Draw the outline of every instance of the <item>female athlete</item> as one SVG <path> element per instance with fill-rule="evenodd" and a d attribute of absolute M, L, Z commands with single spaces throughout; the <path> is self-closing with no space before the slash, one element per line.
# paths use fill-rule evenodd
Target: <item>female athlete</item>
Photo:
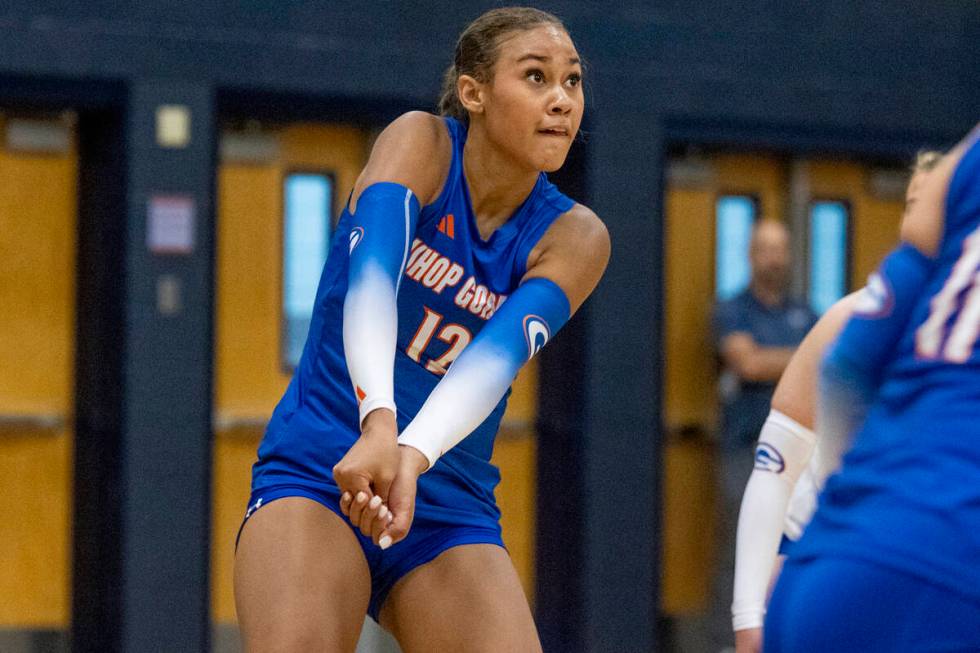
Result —
<path fill-rule="evenodd" d="M 839 473 L 829 479 L 814 517 L 800 541 L 793 544 L 770 603 L 762 647 L 767 653 L 825 651 L 887 651 L 946 652 L 980 650 L 980 578 L 976 562 L 980 557 L 980 397 L 978 393 L 980 300 L 980 135 L 978 128 L 922 177 L 915 204 L 908 208 L 902 228 L 903 243 L 883 263 L 879 282 L 867 292 L 829 350 L 821 367 L 817 422 L 821 439 L 854 440 Z"/>
<path fill-rule="evenodd" d="M 314 316 L 299 368 L 270 421 L 253 470 L 252 492 L 235 559 L 236 604 L 247 651 L 353 651 L 366 612 L 393 634 L 405 651 L 538 651 L 541 646 L 516 573 L 502 543 L 493 490 L 500 476 L 489 460 L 510 384 L 520 367 L 550 339 L 590 294 L 605 270 L 610 248 L 607 230 L 592 211 L 561 194 L 543 174 L 560 168 L 578 131 L 584 110 L 581 61 L 568 32 L 556 17 L 527 7 L 487 11 L 462 32 L 445 82 L 439 117 L 417 111 L 399 117 L 381 133 L 342 215 L 317 292 Z"/>
<path fill-rule="evenodd" d="M 887 272 L 887 268 L 872 275 L 868 287 L 846 296 L 829 308 L 807 335 L 794 353 L 774 392 L 770 414 L 759 436 L 754 469 L 745 490 L 738 521 L 734 591 L 732 613 L 737 653 L 759 653 L 762 645 L 762 627 L 768 588 L 781 567 L 781 553 L 801 536 L 815 509 L 817 494 L 827 476 L 839 466 L 841 452 L 850 442 L 817 437 L 815 430 L 819 363 L 827 347 L 839 334 L 856 307 L 858 312 Z M 906 211 L 916 203 L 918 193 L 925 176 L 943 156 L 939 151 L 924 151 L 917 156 L 906 193 Z M 886 265 L 894 264 L 892 259 L 886 259 Z"/>

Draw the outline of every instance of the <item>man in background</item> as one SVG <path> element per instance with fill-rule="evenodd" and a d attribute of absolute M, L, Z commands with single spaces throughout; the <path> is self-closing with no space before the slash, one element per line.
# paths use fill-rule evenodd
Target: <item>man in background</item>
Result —
<path fill-rule="evenodd" d="M 764 219 L 754 225 L 749 251 L 751 277 L 748 287 L 736 296 L 717 305 L 713 318 L 715 345 L 723 367 L 719 383 L 721 399 L 721 419 L 719 437 L 719 557 L 713 585 L 711 612 L 713 637 L 722 651 L 732 643 L 730 617 L 736 527 L 742 494 L 753 467 L 754 449 L 758 434 L 766 419 L 775 386 L 796 348 L 818 318 L 807 305 L 788 296 L 791 274 L 790 235 L 781 221 Z"/>

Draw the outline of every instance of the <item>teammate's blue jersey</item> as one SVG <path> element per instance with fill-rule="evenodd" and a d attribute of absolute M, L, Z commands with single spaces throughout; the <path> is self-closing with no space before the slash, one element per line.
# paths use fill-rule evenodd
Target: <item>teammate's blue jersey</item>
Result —
<path fill-rule="evenodd" d="M 855 435 L 853 449 L 845 456 L 841 472 L 829 479 L 815 517 L 791 555 L 803 558 L 826 554 L 860 558 L 907 571 L 980 600 L 980 348 L 977 335 L 980 328 L 980 145 L 975 138 L 957 165 L 947 193 L 943 240 L 931 271 L 924 279 L 923 291 L 904 318 L 906 323 L 894 351 L 884 358 L 880 385 L 865 422 Z"/>
<path fill-rule="evenodd" d="M 450 117 L 445 119 L 454 150 L 446 183 L 436 201 L 422 208 L 398 293 L 398 334 L 394 373 L 394 394 L 399 432 L 412 420 L 445 371 L 522 280 L 530 252 L 554 220 L 575 205 L 541 174 L 529 196 L 505 224 L 484 241 L 479 235 L 462 166 L 463 149 L 467 133 L 465 126 Z M 343 307 L 348 284 L 350 213 L 344 209 L 319 284 L 309 334 L 299 366 L 268 426 L 254 471 L 253 488 L 277 484 L 332 483 L 331 469 L 359 437 L 357 401 L 345 360 L 343 338 Z M 420 478 L 417 511 L 435 511 L 450 524 L 485 523 L 487 517 L 499 518 L 492 491 L 500 479 L 498 471 L 490 462 L 494 438 L 506 405 L 506 395 L 482 424 L 440 459 Z"/>

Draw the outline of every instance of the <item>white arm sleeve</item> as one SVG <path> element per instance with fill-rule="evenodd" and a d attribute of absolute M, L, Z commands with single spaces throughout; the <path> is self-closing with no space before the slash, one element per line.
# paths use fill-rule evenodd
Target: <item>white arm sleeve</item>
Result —
<path fill-rule="evenodd" d="M 418 201 L 410 189 L 395 183 L 383 182 L 373 184 L 363 191 L 357 203 L 357 212 L 351 215 L 352 230 L 349 236 L 348 288 L 344 302 L 342 331 L 346 363 L 359 407 L 359 426 L 374 409 L 386 408 L 396 413 L 394 398 L 394 360 L 397 343 L 397 294 L 419 212 Z"/>
<path fill-rule="evenodd" d="M 736 541 L 736 564 L 732 610 L 734 630 L 761 627 L 765 611 L 766 593 L 776 558 L 790 496 L 796 483 L 809 460 L 815 444 L 815 436 L 811 431 L 778 411 L 772 409 L 761 431 L 755 459 L 755 467 L 747 485 L 740 510 Z"/>
<path fill-rule="evenodd" d="M 524 281 L 499 308 L 473 340 L 463 351 L 431 393 L 415 416 L 398 438 L 399 444 L 415 447 L 425 455 L 431 468 L 441 456 L 477 428 L 492 412 L 499 403 L 519 370 L 561 327 L 569 318 L 570 306 L 564 291 L 552 281 L 541 276 Z"/>

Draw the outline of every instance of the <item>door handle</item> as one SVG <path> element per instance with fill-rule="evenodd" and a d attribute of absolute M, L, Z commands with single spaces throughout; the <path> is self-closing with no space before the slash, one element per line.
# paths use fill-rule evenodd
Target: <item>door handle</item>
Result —
<path fill-rule="evenodd" d="M 233 431 L 247 430 L 249 431 L 264 430 L 269 420 L 269 416 L 264 416 L 236 415 L 224 413 L 216 413 L 212 421 L 212 430 L 217 434 L 223 434 Z"/>
<path fill-rule="evenodd" d="M 0 433 L 9 432 L 56 432 L 61 430 L 66 426 L 67 422 L 64 415 L 59 413 L 0 413 Z"/>
<path fill-rule="evenodd" d="M 523 418 L 510 418 L 504 417 L 501 421 L 497 437 L 502 440 L 523 440 L 535 438 L 534 421 Z"/>

